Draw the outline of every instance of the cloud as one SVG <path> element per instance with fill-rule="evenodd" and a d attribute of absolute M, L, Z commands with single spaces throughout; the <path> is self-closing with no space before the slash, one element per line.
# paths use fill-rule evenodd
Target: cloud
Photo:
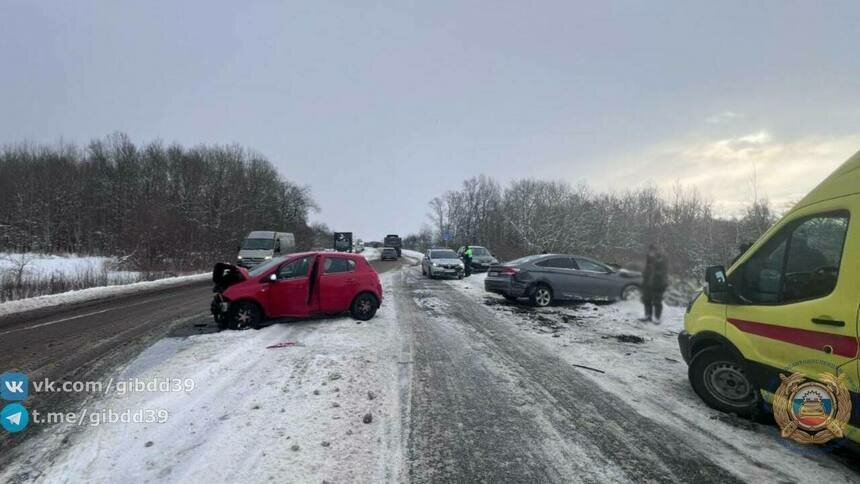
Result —
<path fill-rule="evenodd" d="M 743 114 L 731 111 L 725 111 L 708 117 L 704 120 L 710 124 L 723 124 L 738 119 L 745 117 Z"/>
<path fill-rule="evenodd" d="M 724 215 L 736 215 L 757 196 L 768 198 L 776 207 L 785 208 L 798 200 L 860 148 L 860 134 L 841 136 L 813 136 L 792 140 L 780 139 L 763 130 L 734 137 L 709 141 L 669 144 L 653 149 L 635 162 L 620 163 L 617 181 L 621 186 L 640 185 L 643 181 L 668 189 L 678 183 L 686 187 L 694 187 L 715 202 L 715 210 Z"/>

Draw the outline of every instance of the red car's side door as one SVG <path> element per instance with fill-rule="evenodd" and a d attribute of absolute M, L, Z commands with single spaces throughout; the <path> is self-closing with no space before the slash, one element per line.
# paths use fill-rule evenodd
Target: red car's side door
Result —
<path fill-rule="evenodd" d="M 324 313 L 336 313 L 348 310 L 359 285 L 359 280 L 356 271 L 356 263 L 349 258 L 335 255 L 325 255 L 322 267 L 322 272 L 320 276 L 319 291 L 320 311 Z"/>
<path fill-rule="evenodd" d="M 267 310 L 267 315 L 272 318 L 285 317 L 306 317 L 316 310 L 316 299 L 312 297 L 312 285 L 313 278 L 311 272 L 315 262 L 316 256 L 306 256 L 286 263 L 275 272 L 277 279 L 270 283 L 269 296 L 269 306 Z"/>

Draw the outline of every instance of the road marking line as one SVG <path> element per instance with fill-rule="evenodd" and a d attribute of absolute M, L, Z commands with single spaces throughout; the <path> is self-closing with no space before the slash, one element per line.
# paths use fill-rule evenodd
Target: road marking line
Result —
<path fill-rule="evenodd" d="M 132 304 L 127 304 L 120 307 L 101 310 L 69 317 L 25 327 L 0 332 L 0 336 L 21 331 L 35 329 L 73 320 L 95 315 L 136 306 L 153 302 L 159 299 L 150 299 L 144 301 Z"/>

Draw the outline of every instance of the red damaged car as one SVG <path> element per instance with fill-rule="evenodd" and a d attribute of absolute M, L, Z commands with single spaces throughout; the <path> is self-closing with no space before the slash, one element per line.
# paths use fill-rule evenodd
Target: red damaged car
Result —
<path fill-rule="evenodd" d="M 259 328 L 265 321 L 292 318 L 304 318 L 320 315 L 333 315 L 348 311 L 358 320 L 369 320 L 374 316 L 382 300 L 382 288 L 378 274 L 363 256 L 346 253 L 320 252 L 307 252 L 275 258 L 250 270 L 222 262 L 216 264 L 213 273 L 214 290 L 216 294 L 210 308 L 220 329 L 229 329 Z"/>

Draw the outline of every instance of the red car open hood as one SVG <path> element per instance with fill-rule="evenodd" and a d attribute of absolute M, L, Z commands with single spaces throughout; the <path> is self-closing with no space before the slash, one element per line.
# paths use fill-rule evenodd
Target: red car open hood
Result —
<path fill-rule="evenodd" d="M 228 263 L 220 262 L 215 264 L 213 271 L 213 275 L 212 279 L 215 286 L 214 291 L 220 292 L 233 285 L 251 278 L 250 274 L 245 268 L 239 267 Z"/>

